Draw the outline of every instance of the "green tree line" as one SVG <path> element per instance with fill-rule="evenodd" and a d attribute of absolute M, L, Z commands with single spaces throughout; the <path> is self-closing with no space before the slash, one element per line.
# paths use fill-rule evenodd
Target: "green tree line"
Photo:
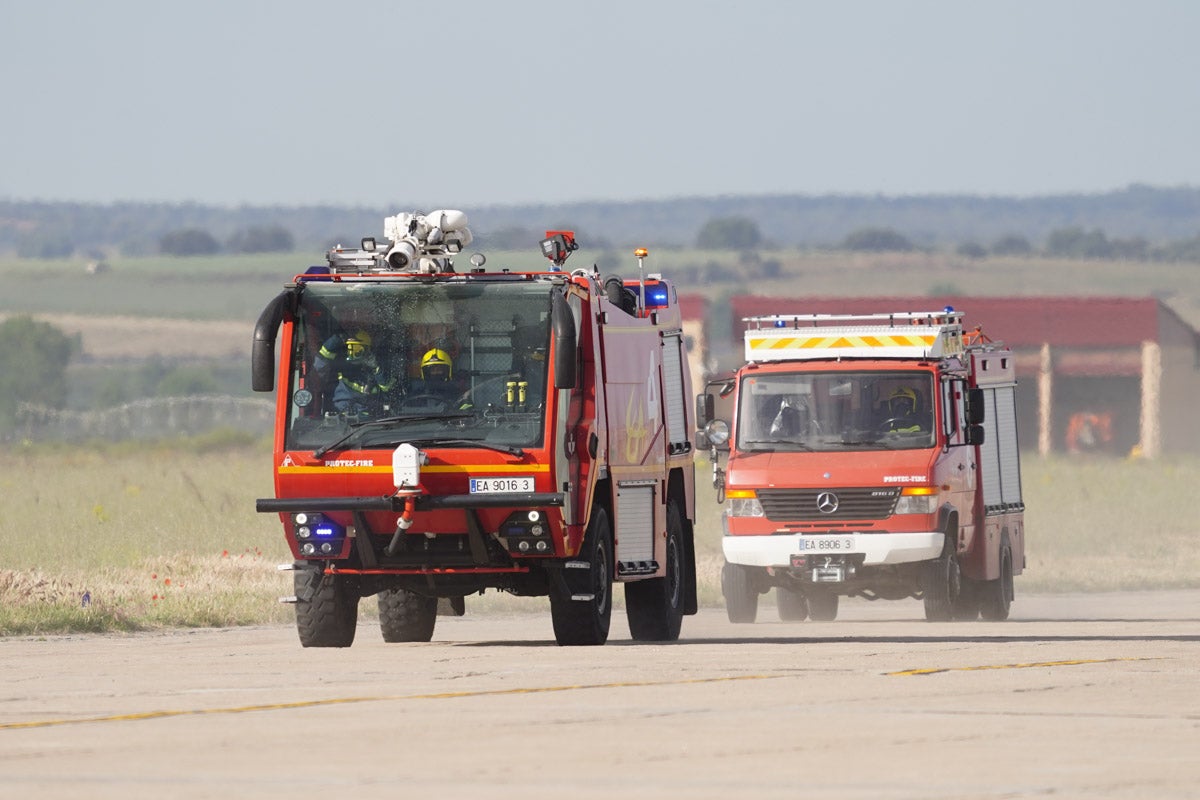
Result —
<path fill-rule="evenodd" d="M 1046 243 L 1052 232 L 1080 226 L 1085 232 L 1102 231 L 1112 247 L 1145 240 L 1150 252 L 1200 237 L 1200 188 L 1164 188 L 1135 185 L 1105 193 L 1035 197 L 986 197 L 966 195 L 887 196 L 799 195 L 723 196 L 634 201 L 465 207 L 480 248 L 536 248 L 544 229 L 571 228 L 581 232 L 581 245 L 603 249 L 585 234 L 603 238 L 603 247 L 691 247 L 714 220 L 750 221 L 757 228 L 763 247 L 835 248 L 858 230 L 897 230 L 917 248 L 951 249 L 974 244 L 992 250 L 1009 235 L 1033 243 Z M 229 208 L 196 204 L 115 203 L 97 204 L 0 200 L 0 254 L 23 254 L 36 257 L 86 256 L 93 253 L 139 255 L 162 251 L 164 238 L 182 231 L 206 232 L 221 252 L 244 252 L 271 238 L 249 234 L 278 228 L 291 237 L 293 247 L 307 252 L 322 251 L 334 243 L 355 243 L 364 235 L 382 235 L 382 218 L 403 211 L 431 211 L 432 203 L 408 198 L 385 207 L 275 206 Z"/>
<path fill-rule="evenodd" d="M 11 431 L 15 424 L 18 408 L 22 402 L 34 402 L 54 408 L 65 408 L 67 396 L 66 370 L 71 357 L 80 351 L 80 340 L 67 334 L 55 326 L 23 315 L 17 315 L 0 322 L 0 436 Z"/>

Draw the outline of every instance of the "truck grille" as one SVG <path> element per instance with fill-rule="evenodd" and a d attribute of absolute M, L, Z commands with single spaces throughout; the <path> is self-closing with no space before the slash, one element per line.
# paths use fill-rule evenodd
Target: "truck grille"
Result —
<path fill-rule="evenodd" d="M 865 520 L 886 518 L 891 515 L 901 491 L 900 487 L 866 487 L 860 488 L 817 489 L 759 489 L 757 495 L 767 518 L 777 521 L 830 520 L 848 519 Z M 823 495 L 833 495 L 836 501 L 836 509 L 831 512 L 822 509 L 821 500 L 827 510 L 831 506 L 830 498 Z"/>

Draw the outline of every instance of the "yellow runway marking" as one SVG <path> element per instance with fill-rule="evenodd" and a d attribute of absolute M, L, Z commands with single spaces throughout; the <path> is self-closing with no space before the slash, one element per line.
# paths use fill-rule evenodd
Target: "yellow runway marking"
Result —
<path fill-rule="evenodd" d="M 998 665 L 986 665 L 959 667 L 917 669 L 886 673 L 889 676 L 910 676 L 935 674 L 953 671 L 974 671 L 1066 666 L 1119 662 L 1161 660 L 1153 657 L 1128 657 L 1123 658 L 1089 659 L 1021 663 Z"/>
<path fill-rule="evenodd" d="M 230 714 L 295 709 L 358 703 L 417 700 L 432 700 L 544 693 L 598 689 L 700 684 L 739 681 L 778 679 L 789 676 L 785 674 L 767 674 L 763 675 L 732 676 L 656 681 L 623 682 L 553 686 L 405 695 L 362 696 L 219 708 L 163 710 L 118 715 L 0 723 L 0 730 L 26 729 L 79 724 L 134 721 L 213 714 Z"/>

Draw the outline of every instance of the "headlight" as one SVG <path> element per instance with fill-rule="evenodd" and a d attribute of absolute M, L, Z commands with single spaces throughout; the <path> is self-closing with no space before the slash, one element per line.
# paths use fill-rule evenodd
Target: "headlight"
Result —
<path fill-rule="evenodd" d="M 718 446 L 722 445 L 728 441 L 730 433 L 729 424 L 723 420 L 712 420 L 705 426 L 704 430 L 711 444 Z"/>
<path fill-rule="evenodd" d="M 750 498 L 726 498 L 729 505 L 729 515 L 733 517 L 761 517 L 765 516 L 761 503 L 755 496 Z"/>
<path fill-rule="evenodd" d="M 931 493 L 927 494 L 905 494 L 901 496 L 897 503 L 894 514 L 933 514 L 937 508 L 937 496 Z"/>

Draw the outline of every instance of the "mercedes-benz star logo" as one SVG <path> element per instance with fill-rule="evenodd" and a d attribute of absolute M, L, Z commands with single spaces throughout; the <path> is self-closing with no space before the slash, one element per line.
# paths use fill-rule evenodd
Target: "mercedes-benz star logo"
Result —
<path fill-rule="evenodd" d="M 831 514 L 836 512 L 839 506 L 839 500 L 835 493 L 826 491 L 818 494 L 816 499 L 817 509 L 824 514 Z"/>

